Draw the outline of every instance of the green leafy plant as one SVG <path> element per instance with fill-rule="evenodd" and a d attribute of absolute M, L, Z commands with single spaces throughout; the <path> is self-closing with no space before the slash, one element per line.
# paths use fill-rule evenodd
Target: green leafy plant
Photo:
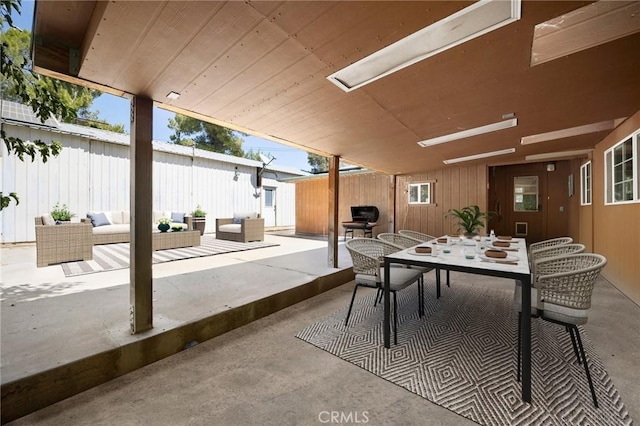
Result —
<path fill-rule="evenodd" d="M 70 212 L 67 205 L 65 204 L 60 205 L 59 203 L 56 203 L 50 213 L 52 218 L 57 221 L 70 221 L 75 214 Z"/>
<path fill-rule="evenodd" d="M 179 225 L 174 225 L 176 226 L 172 226 L 172 228 L 171 228 L 173 232 L 179 232 L 183 230 L 183 227 Z"/>
<path fill-rule="evenodd" d="M 167 224 L 167 225 L 171 224 L 171 220 L 169 218 L 165 217 L 161 217 L 158 219 L 158 223 L 161 224 Z"/>
<path fill-rule="evenodd" d="M 201 206 L 198 204 L 196 208 L 192 213 L 192 216 L 195 217 L 204 217 L 206 216 L 206 212 L 202 210 Z"/>
<path fill-rule="evenodd" d="M 477 234 L 478 229 L 485 227 L 484 220 L 488 220 L 493 214 L 492 212 L 481 212 L 479 206 L 475 205 L 467 206 L 459 210 L 455 209 L 450 209 L 446 215 L 447 216 L 456 218 L 457 220 L 458 231 L 463 231 L 468 236 Z"/>

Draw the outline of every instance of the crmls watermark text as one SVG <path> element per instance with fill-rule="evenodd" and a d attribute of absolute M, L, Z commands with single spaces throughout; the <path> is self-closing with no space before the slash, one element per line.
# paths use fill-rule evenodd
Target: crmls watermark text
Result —
<path fill-rule="evenodd" d="M 368 411 L 364 411 L 360 412 L 356 411 L 351 411 L 347 412 L 341 411 L 323 411 L 318 414 L 318 418 L 321 423 L 330 424 L 363 424 L 368 423 L 369 419 L 368 415 L 369 415 Z"/>

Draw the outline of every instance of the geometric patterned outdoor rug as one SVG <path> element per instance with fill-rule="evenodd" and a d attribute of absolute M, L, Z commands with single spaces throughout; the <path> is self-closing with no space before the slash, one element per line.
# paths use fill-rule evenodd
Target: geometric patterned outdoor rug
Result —
<path fill-rule="evenodd" d="M 262 241 L 245 243 L 215 239 L 215 237 L 208 235 L 202 235 L 200 246 L 154 251 L 153 256 L 153 264 L 191 258 L 202 257 L 261 248 L 270 247 L 280 245 Z M 118 243 L 114 244 L 93 245 L 93 260 L 63 263 L 62 267 L 66 277 L 125 268 L 129 268 L 129 243 Z"/>
<path fill-rule="evenodd" d="M 433 273 L 425 277 L 425 316 L 420 319 L 417 312 L 417 290 L 415 284 L 398 293 L 399 314 L 398 345 L 384 349 L 382 326 L 383 316 L 382 305 L 373 306 L 373 294 L 355 300 L 348 328 L 343 327 L 348 306 L 300 332 L 295 336 L 311 344 L 477 423 L 487 425 L 625 425 L 633 423 L 584 329 L 580 328 L 600 408 L 594 407 L 583 367 L 575 359 L 569 335 L 562 326 L 532 318 L 532 405 L 521 401 L 521 387 L 516 377 L 517 314 L 512 311 L 512 291 L 475 283 L 476 276 L 460 274 L 450 287 L 443 287 L 443 296 L 435 300 Z"/>

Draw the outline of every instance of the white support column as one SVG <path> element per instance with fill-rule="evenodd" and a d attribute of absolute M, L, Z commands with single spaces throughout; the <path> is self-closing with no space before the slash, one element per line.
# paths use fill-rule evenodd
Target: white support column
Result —
<path fill-rule="evenodd" d="M 153 102 L 149 99 L 138 97 L 133 97 L 131 105 L 131 110 L 130 209 L 131 213 L 130 238 L 130 315 L 131 333 L 135 334 L 150 330 L 153 326 L 152 285 L 152 173 L 153 157 L 152 134 L 152 114 Z"/>

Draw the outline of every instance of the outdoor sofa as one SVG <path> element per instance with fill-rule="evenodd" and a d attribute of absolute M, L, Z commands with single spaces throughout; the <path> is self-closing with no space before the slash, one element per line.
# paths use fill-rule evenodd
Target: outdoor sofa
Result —
<path fill-rule="evenodd" d="M 94 245 L 105 244 L 130 242 L 130 211 L 106 211 L 104 212 L 90 212 L 87 214 L 88 218 L 82 220 L 87 221 L 93 225 L 92 232 Z M 191 216 L 184 213 L 179 213 L 168 211 L 154 211 L 152 216 L 153 228 L 157 230 L 158 221 L 162 216 L 171 219 L 171 228 L 178 226 L 188 229 L 193 229 L 191 222 Z M 103 213 L 109 223 L 105 223 L 102 216 L 99 215 Z"/>
<path fill-rule="evenodd" d="M 53 264 L 81 260 L 92 260 L 92 245 L 130 242 L 130 211 L 108 211 L 104 212 L 88 212 L 88 218 L 81 218 L 79 222 L 68 222 L 57 225 L 49 213 L 35 217 L 35 225 L 37 260 L 37 266 L 41 267 Z M 193 229 L 190 215 L 166 211 L 153 211 L 153 228 L 157 229 L 159 218 L 164 217 L 172 219 L 171 227 L 181 226 L 186 229 Z"/>
<path fill-rule="evenodd" d="M 216 239 L 226 240 L 239 242 L 264 241 L 264 219 L 258 217 L 258 213 L 234 213 L 233 218 L 220 218 L 216 219 Z"/>

